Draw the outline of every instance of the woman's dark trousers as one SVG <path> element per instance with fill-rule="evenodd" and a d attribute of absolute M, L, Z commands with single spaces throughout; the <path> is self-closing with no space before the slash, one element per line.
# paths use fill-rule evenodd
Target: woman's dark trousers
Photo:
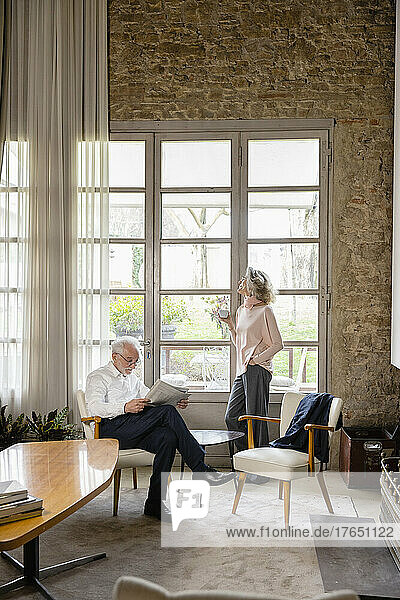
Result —
<path fill-rule="evenodd" d="M 225 416 L 225 421 L 228 429 L 234 431 L 243 431 L 245 436 L 235 441 L 238 451 L 244 450 L 248 448 L 247 432 L 247 421 L 238 422 L 238 417 L 245 414 L 250 414 L 260 416 L 268 416 L 269 392 L 269 387 L 272 376 L 270 372 L 259 365 L 248 365 L 245 373 L 236 377 L 234 381 L 229 399 Z M 269 441 L 267 423 L 260 421 L 253 421 L 254 447 L 267 446 Z"/>

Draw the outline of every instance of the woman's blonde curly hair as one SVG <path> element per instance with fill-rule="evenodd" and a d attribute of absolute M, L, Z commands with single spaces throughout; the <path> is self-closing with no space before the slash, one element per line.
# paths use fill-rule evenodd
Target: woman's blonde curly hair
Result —
<path fill-rule="evenodd" d="M 246 273 L 247 288 L 250 294 L 266 304 L 270 304 L 276 301 L 276 291 L 275 291 L 268 275 L 262 271 L 248 266 Z"/>

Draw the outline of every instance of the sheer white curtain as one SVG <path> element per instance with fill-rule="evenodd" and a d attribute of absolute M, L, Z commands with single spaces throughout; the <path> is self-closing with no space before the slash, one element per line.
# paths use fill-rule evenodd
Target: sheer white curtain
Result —
<path fill-rule="evenodd" d="M 26 186 L 17 185 L 19 233 L 16 258 L 12 264 L 9 251 L 14 239 L 8 232 L 0 265 L 4 273 L 10 273 L 10 264 L 18 273 L 17 293 L 10 279 L 5 281 L 4 302 L 8 307 L 16 292 L 21 305 L 16 338 L 10 335 L 13 311 L 0 307 L 0 335 L 4 339 L 2 361 L 2 398 L 13 396 L 15 412 L 37 410 L 44 412 L 73 403 L 73 393 L 88 371 L 106 358 L 108 331 L 108 222 L 107 97 L 106 0 L 21 0 L 13 3 L 6 133 L 7 145 L 19 147 L 21 179 L 26 178 Z M 3 191 L 5 212 L 10 216 L 9 199 L 12 191 Z"/>

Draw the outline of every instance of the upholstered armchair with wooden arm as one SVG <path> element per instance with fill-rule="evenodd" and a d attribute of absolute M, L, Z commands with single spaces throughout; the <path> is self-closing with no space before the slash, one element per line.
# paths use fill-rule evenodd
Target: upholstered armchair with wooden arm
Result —
<path fill-rule="evenodd" d="M 121 473 L 121 469 L 128 468 L 132 468 L 133 472 L 133 487 L 137 489 L 137 467 L 144 466 L 151 466 L 154 459 L 154 454 L 148 452 L 140 449 L 128 449 L 126 450 L 119 450 L 119 456 L 115 471 L 114 480 L 113 511 L 113 516 L 117 516 L 118 510 Z M 95 439 L 99 438 L 99 426 L 102 418 L 98 416 L 90 416 L 88 412 L 84 392 L 78 389 L 76 396 L 85 435 L 86 439 Z M 93 430 L 90 423 L 94 423 L 94 430 Z"/>
<path fill-rule="evenodd" d="M 296 392 L 287 392 L 283 398 L 280 418 L 245 415 L 239 417 L 239 421 L 247 421 L 248 431 L 248 449 L 237 453 L 233 457 L 235 469 L 240 472 L 238 485 L 231 513 L 236 513 L 238 505 L 246 479 L 247 473 L 258 475 L 267 475 L 273 479 L 275 473 L 279 483 L 279 498 L 284 500 L 284 513 L 285 527 L 289 527 L 290 509 L 291 482 L 296 479 L 315 474 L 317 460 L 314 455 L 314 434 L 317 429 L 329 431 L 329 442 L 336 427 L 342 408 L 342 399 L 334 397 L 332 401 L 327 426 L 309 423 L 304 427 L 309 433 L 309 454 L 290 449 L 269 447 L 254 448 L 253 429 L 253 421 L 257 420 L 276 423 L 280 423 L 280 436 L 284 435 L 304 395 Z M 329 512 L 334 513 L 323 474 L 323 466 L 321 462 L 319 471 L 316 475 L 322 494 Z"/>
<path fill-rule="evenodd" d="M 283 597 L 279 594 L 266 594 L 254 593 L 251 589 L 245 592 L 220 590 L 216 591 L 210 590 L 169 592 L 164 588 L 152 582 L 132 576 L 122 576 L 117 581 L 114 587 L 112 598 L 115 600 L 279 600 Z M 318 594 L 318 596 L 314 596 L 313 600 L 361 600 L 352 590 L 338 590 L 331 592 Z"/>

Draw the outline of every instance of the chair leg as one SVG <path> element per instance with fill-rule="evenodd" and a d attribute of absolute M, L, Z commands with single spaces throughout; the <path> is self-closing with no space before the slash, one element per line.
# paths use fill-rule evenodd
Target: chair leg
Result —
<path fill-rule="evenodd" d="M 317 473 L 316 477 L 320 487 L 325 503 L 329 512 L 329 513 L 334 514 L 334 511 L 331 502 L 328 490 L 326 486 L 326 484 L 323 473 L 322 471 L 321 471 Z"/>
<path fill-rule="evenodd" d="M 234 501 L 232 510 L 232 514 L 236 514 L 237 507 L 242 493 L 246 478 L 246 473 L 240 471 L 238 485 Z"/>
<path fill-rule="evenodd" d="M 120 485 L 121 473 L 121 469 L 116 469 L 114 476 L 114 487 L 113 508 L 113 516 L 117 516 L 118 512 L 119 497 Z"/>
<path fill-rule="evenodd" d="M 289 526 L 290 510 L 291 486 L 291 482 L 289 481 L 283 481 L 284 499 L 284 514 L 285 526 L 286 530 Z"/>
<path fill-rule="evenodd" d="M 137 469 L 135 468 L 133 468 L 133 488 L 136 489 L 137 489 L 138 485 L 137 484 Z"/>
<path fill-rule="evenodd" d="M 279 499 L 283 500 L 283 481 L 281 480 L 279 480 Z"/>

